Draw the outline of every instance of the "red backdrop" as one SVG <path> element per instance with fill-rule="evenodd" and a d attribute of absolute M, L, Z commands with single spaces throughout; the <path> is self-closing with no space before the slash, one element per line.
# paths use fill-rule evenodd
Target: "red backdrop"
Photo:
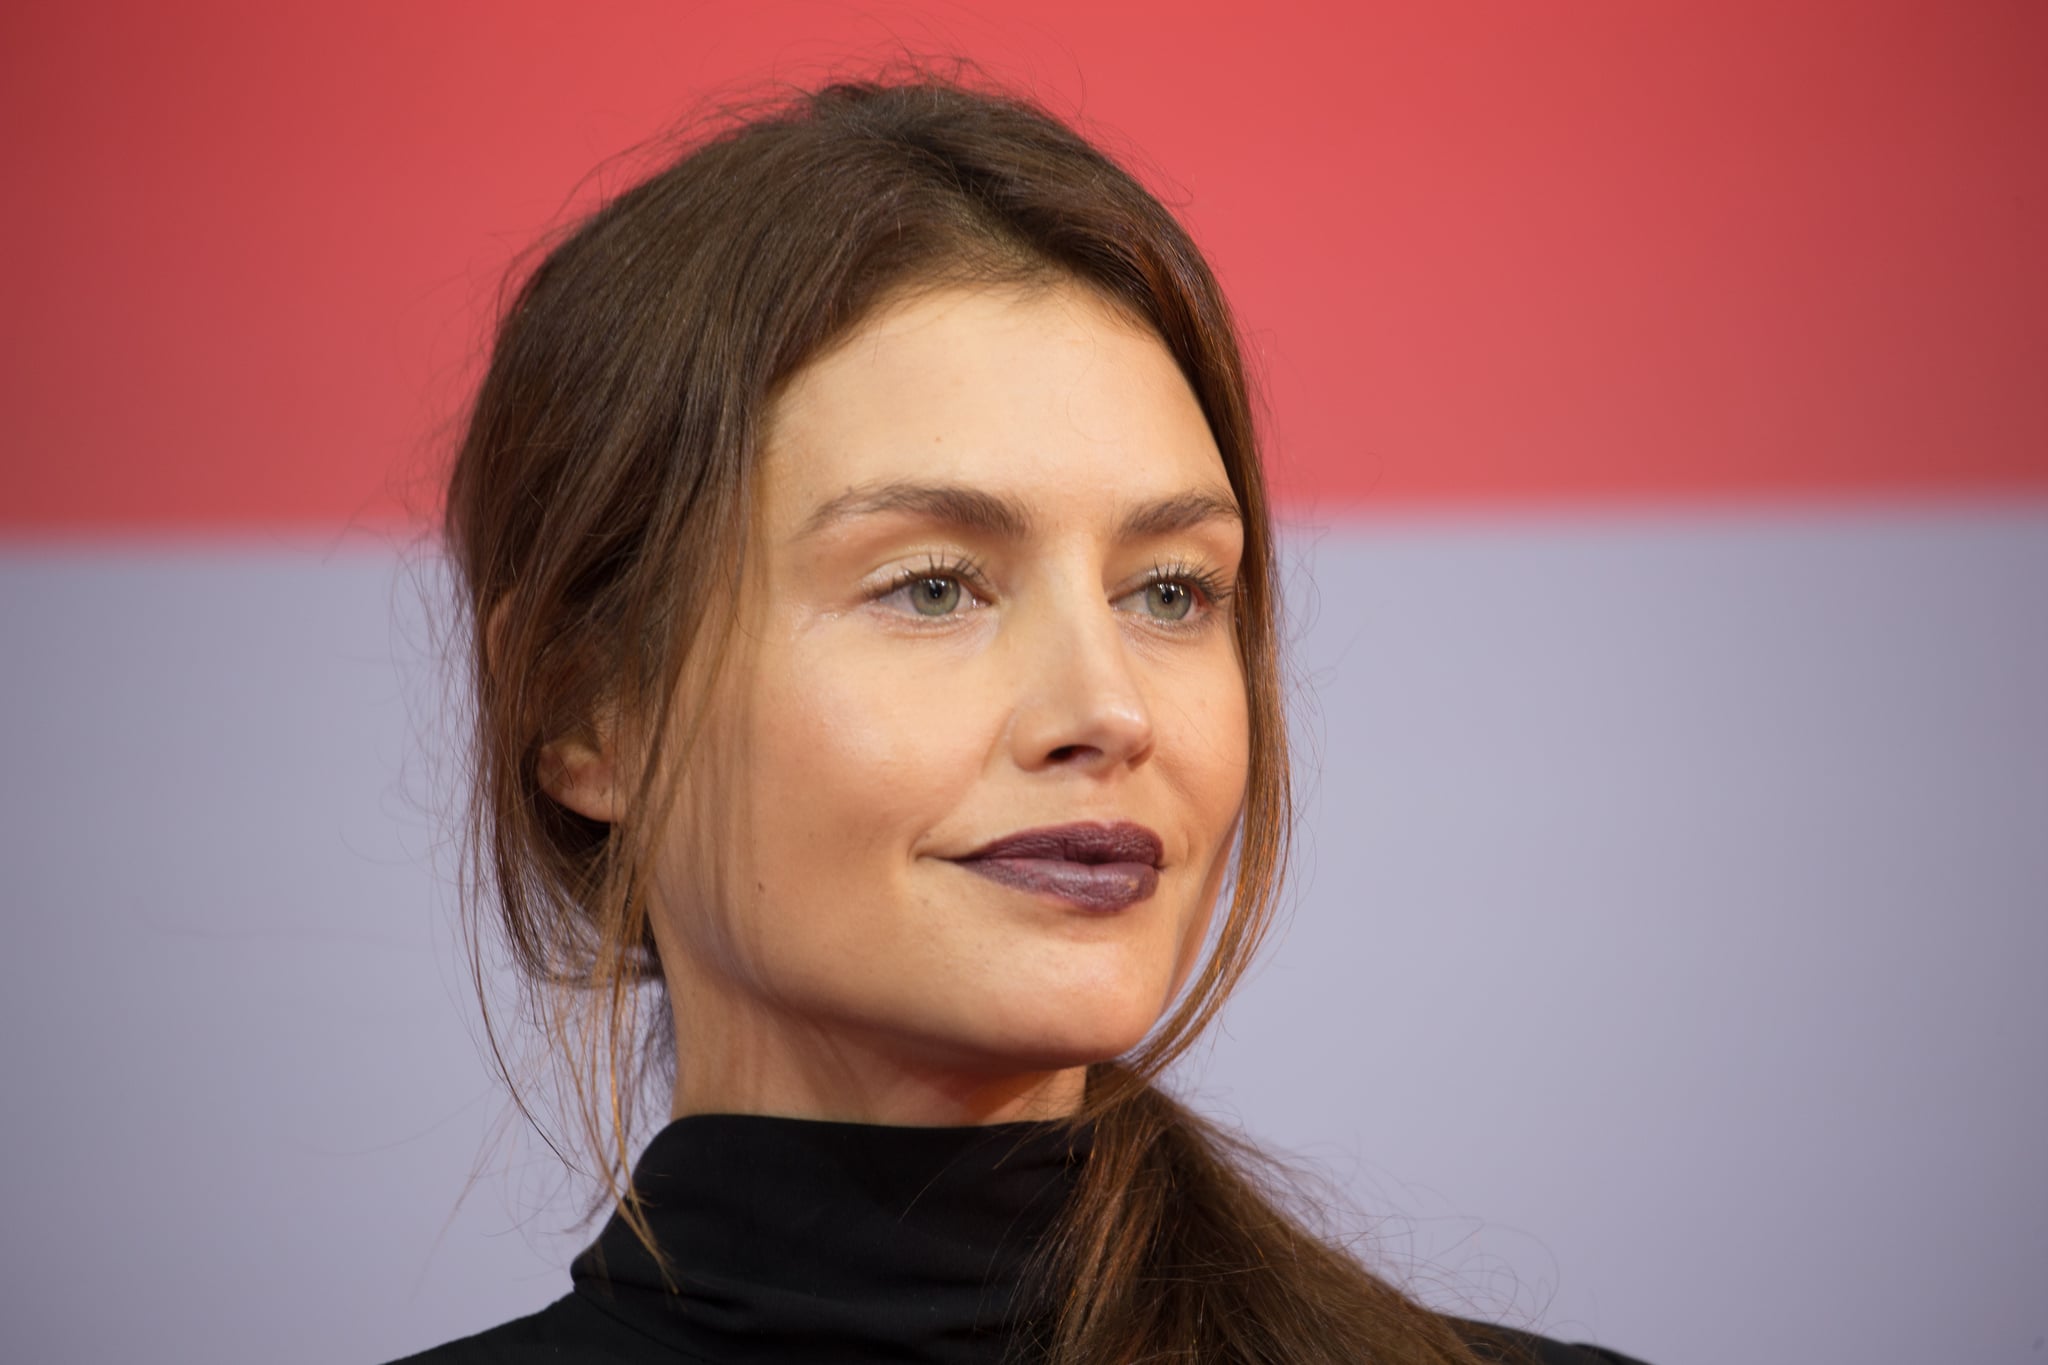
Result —
<path fill-rule="evenodd" d="M 601 162 L 692 110 L 702 93 L 899 51 L 962 52 L 1090 123 L 1185 214 L 1236 298 L 1272 404 L 1272 456 L 1285 494 L 1320 506 L 1984 492 L 2048 488 L 2048 6 L 2029 4 L 1424 4 L 948 3 L 161 5 L 105 1 L 10 7 L 0 24 L 5 296 L 3 531 L 23 534 L 392 524 L 423 504 L 500 275 L 513 253 L 622 170 L 585 179 Z"/>

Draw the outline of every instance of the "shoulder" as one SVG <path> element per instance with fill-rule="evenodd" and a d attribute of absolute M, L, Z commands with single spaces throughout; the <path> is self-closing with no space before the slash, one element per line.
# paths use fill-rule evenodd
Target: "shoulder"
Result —
<path fill-rule="evenodd" d="M 1645 1365 L 1640 1360 L 1606 1348 L 1584 1344 L 1567 1344 L 1513 1329 L 1451 1317 L 1450 1322 L 1480 1361 L 1502 1365 Z"/>
<path fill-rule="evenodd" d="M 583 1297 L 572 1292 L 541 1311 L 406 1357 L 391 1365 L 634 1365 L 638 1362 L 678 1360 L 674 1352 L 661 1350 L 644 1335 L 618 1321 Z"/>

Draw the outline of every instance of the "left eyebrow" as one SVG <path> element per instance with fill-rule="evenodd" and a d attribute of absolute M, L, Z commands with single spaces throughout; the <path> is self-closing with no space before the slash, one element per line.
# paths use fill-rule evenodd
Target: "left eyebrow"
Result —
<path fill-rule="evenodd" d="M 1133 508 L 1124 518 L 1119 529 L 1121 539 L 1136 539 L 1176 534 L 1213 521 L 1228 521 L 1242 525 L 1242 514 L 1234 497 L 1206 489 L 1195 490 Z"/>

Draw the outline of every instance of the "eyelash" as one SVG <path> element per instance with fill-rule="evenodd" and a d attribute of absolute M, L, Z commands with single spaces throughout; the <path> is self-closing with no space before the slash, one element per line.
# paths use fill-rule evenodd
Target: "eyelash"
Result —
<path fill-rule="evenodd" d="M 1180 621 L 1154 619 L 1153 624 L 1168 630 L 1188 631 L 1201 628 L 1212 611 L 1226 603 L 1234 593 L 1234 585 L 1219 574 L 1194 563 L 1176 560 L 1156 564 L 1148 575 L 1131 593 L 1143 592 L 1165 582 L 1192 588 L 1199 597 L 1198 616 Z M 980 600 L 994 595 L 987 590 L 984 568 L 979 561 L 965 555 L 943 560 L 934 554 L 922 567 L 899 572 L 872 600 L 880 602 L 916 584 L 936 579 L 954 580 Z"/>
<path fill-rule="evenodd" d="M 1204 619 L 1216 609 L 1226 604 L 1234 593 L 1234 585 L 1220 574 L 1196 564 L 1176 559 L 1163 564 L 1157 563 L 1137 591 L 1144 591 L 1160 583 L 1174 583 L 1193 588 L 1200 599 L 1198 608 Z M 1192 628 L 1200 622 L 1161 622 L 1165 624 Z"/>
<path fill-rule="evenodd" d="M 901 571 L 872 598 L 877 602 L 883 601 L 914 585 L 936 579 L 956 580 L 979 599 L 987 596 L 985 573 L 980 561 L 964 556 L 944 560 L 935 555 L 929 557 L 923 567 Z"/>

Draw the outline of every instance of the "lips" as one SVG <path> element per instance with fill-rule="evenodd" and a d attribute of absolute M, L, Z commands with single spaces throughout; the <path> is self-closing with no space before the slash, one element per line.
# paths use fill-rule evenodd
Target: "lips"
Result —
<path fill-rule="evenodd" d="M 1155 893 L 1164 849 L 1158 836 L 1139 824 L 1119 822 L 1106 824 L 1080 823 L 1026 830 L 998 839 L 955 861 L 959 866 L 1003 885 L 1048 896 L 1085 910 L 1111 913 L 1148 898 Z"/>

